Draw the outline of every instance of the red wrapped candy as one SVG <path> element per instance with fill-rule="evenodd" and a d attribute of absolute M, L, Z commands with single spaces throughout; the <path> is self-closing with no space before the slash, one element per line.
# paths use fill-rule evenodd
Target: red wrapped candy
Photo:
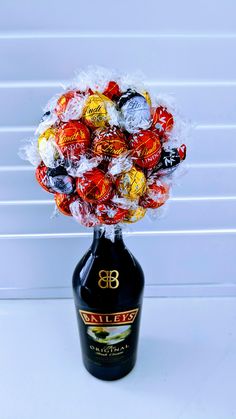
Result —
<path fill-rule="evenodd" d="M 76 189 L 79 196 L 87 202 L 92 203 L 101 203 L 106 201 L 110 198 L 112 191 L 112 184 L 110 180 L 103 171 L 97 168 L 91 170 L 84 173 L 83 176 L 78 177 L 76 183 Z"/>
<path fill-rule="evenodd" d="M 179 155 L 180 159 L 180 161 L 181 161 L 185 160 L 186 156 L 186 149 L 187 149 L 185 144 L 182 144 L 181 146 L 177 148 L 177 151 Z"/>
<path fill-rule="evenodd" d="M 79 119 L 81 115 L 82 111 L 83 101 L 83 96 L 80 92 L 73 90 L 72 90 L 65 93 L 58 99 L 55 111 L 59 119 L 64 122 L 71 120 Z"/>
<path fill-rule="evenodd" d="M 43 162 L 41 162 L 38 166 L 35 173 L 36 179 L 42 188 L 46 191 L 50 193 L 54 193 L 55 192 L 51 187 L 49 181 L 48 174 L 47 176 L 48 167 L 45 166 Z"/>
<path fill-rule="evenodd" d="M 174 123 L 173 115 L 169 112 L 168 111 L 166 107 L 160 106 L 154 110 L 153 115 L 153 120 L 152 127 L 154 127 L 161 134 L 167 133 L 171 131 L 173 127 Z"/>
<path fill-rule="evenodd" d="M 64 157 L 69 157 L 73 156 L 78 158 L 87 151 L 90 145 L 90 133 L 88 128 L 82 123 L 78 121 L 70 121 L 61 125 L 56 135 L 56 141 Z"/>
<path fill-rule="evenodd" d="M 158 180 L 156 180 L 152 182 L 154 183 L 149 184 L 145 193 L 140 199 L 139 204 L 141 206 L 144 208 L 150 208 L 154 209 L 159 207 L 164 204 L 169 197 L 169 187 L 170 186 L 165 183 Z"/>
<path fill-rule="evenodd" d="M 116 127 L 110 127 L 106 129 L 97 129 L 94 134 L 94 138 L 92 144 L 92 149 L 94 154 L 98 156 L 104 156 L 102 157 L 112 158 L 117 157 L 123 153 L 128 150 L 126 138 L 122 131 Z"/>
<path fill-rule="evenodd" d="M 83 202 L 79 197 L 77 197 L 78 199 L 71 204 L 70 208 L 71 212 L 74 218 L 85 227 L 91 227 L 95 226 L 99 224 L 99 221 L 95 213 L 95 209 L 93 205 L 87 202 Z"/>
<path fill-rule="evenodd" d="M 69 91 L 60 96 L 60 97 L 57 102 L 56 108 L 55 110 L 57 115 L 61 120 L 61 117 L 66 110 L 67 106 L 71 99 L 73 99 L 75 95 L 75 91 Z"/>
<path fill-rule="evenodd" d="M 114 81 L 109 81 L 109 82 L 103 93 L 103 94 L 109 98 L 109 99 L 114 100 L 118 99 L 121 94 L 120 88 L 119 88 L 118 84 Z"/>
<path fill-rule="evenodd" d="M 99 222 L 103 224 L 107 224 L 109 225 L 116 224 L 120 222 L 126 217 L 128 213 L 128 209 L 121 208 L 114 204 L 110 203 L 108 204 L 99 204 L 96 209 L 96 212 Z"/>
<path fill-rule="evenodd" d="M 162 148 L 160 139 L 157 133 L 150 130 L 142 131 L 134 134 L 130 137 L 130 147 L 133 151 L 132 152 L 132 157 L 136 160 L 134 160 L 136 164 L 142 168 L 147 168 L 149 169 L 155 167 L 159 160 L 160 160 Z"/>
<path fill-rule="evenodd" d="M 60 193 L 56 193 L 54 196 L 55 202 L 58 209 L 61 213 L 68 216 L 72 216 L 70 209 L 70 204 L 78 199 L 78 195 L 76 194 L 69 195 Z"/>

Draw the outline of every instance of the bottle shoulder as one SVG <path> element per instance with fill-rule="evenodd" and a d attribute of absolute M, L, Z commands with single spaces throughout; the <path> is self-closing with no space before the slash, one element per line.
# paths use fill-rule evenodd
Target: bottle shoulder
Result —
<path fill-rule="evenodd" d="M 144 275 L 141 267 L 136 259 L 125 246 L 122 250 L 107 254 L 93 254 L 91 249 L 88 251 L 77 265 L 73 277 L 73 285 L 74 295 L 79 305 L 100 308 L 119 306 L 133 306 L 138 305 L 142 297 L 144 282 Z"/>
<path fill-rule="evenodd" d="M 75 287 L 81 284 L 81 282 L 85 276 L 85 271 L 87 266 L 87 269 L 91 263 L 91 253 L 92 255 L 91 249 L 88 249 L 88 250 L 84 255 L 79 261 L 76 266 L 73 273 L 72 279 L 72 283 L 73 287 Z"/>

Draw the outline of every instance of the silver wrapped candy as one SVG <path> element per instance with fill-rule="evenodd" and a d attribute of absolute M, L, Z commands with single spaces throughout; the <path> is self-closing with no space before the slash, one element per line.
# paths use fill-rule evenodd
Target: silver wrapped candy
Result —
<path fill-rule="evenodd" d="M 135 91 L 130 89 L 125 92 L 120 98 L 118 102 L 118 107 L 120 111 L 121 115 L 121 123 L 126 130 L 130 133 L 134 133 L 139 131 L 141 129 L 148 129 L 151 125 L 151 113 L 150 106 L 144 96 L 143 96 Z"/>
<path fill-rule="evenodd" d="M 74 188 L 74 182 L 72 177 L 68 175 L 64 167 L 60 166 L 54 169 L 48 169 L 47 175 L 48 175 L 49 184 L 53 191 L 60 193 L 69 194 L 73 192 Z"/>

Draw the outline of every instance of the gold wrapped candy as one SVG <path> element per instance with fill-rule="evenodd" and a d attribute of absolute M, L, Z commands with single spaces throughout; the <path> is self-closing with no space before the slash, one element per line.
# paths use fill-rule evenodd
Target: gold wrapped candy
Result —
<path fill-rule="evenodd" d="M 112 101 L 104 95 L 99 93 L 96 93 L 90 96 L 89 96 L 85 104 L 83 114 L 83 118 L 85 123 L 92 128 L 104 127 L 107 125 L 110 118 L 109 114 L 107 110 L 107 104 L 114 107 L 114 105 Z"/>
<path fill-rule="evenodd" d="M 60 157 L 60 155 L 56 145 L 55 136 L 55 131 L 53 128 L 49 128 L 39 136 L 38 141 L 38 149 L 40 156 L 42 160 L 46 166 L 51 168 L 55 167 L 57 161 Z"/>
<path fill-rule="evenodd" d="M 49 128 L 41 134 L 38 139 L 38 143 L 39 151 L 42 146 L 43 148 L 43 144 L 46 144 L 49 139 L 51 138 L 55 139 L 55 130 L 53 128 Z"/>
<path fill-rule="evenodd" d="M 122 197 L 132 200 L 134 200 L 138 198 L 142 195 L 143 195 L 146 189 L 146 179 L 144 173 L 140 170 L 134 167 L 129 171 L 127 172 L 122 174 L 117 178 L 116 182 L 116 186 L 118 191 Z"/>
<path fill-rule="evenodd" d="M 138 221 L 143 218 L 146 212 L 146 209 L 142 207 L 139 206 L 137 209 L 133 210 L 129 210 L 128 214 L 123 221 L 123 222 L 130 223 L 134 223 Z"/>

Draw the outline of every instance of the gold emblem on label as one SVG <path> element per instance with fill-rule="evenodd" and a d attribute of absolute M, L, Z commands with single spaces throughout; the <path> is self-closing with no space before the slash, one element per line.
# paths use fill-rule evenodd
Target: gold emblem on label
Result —
<path fill-rule="evenodd" d="M 119 282 L 118 278 L 119 276 L 119 272 L 116 270 L 109 270 L 111 271 L 105 270 L 100 270 L 99 273 L 99 277 L 98 284 L 100 288 L 104 289 L 108 288 L 115 289 L 119 286 Z"/>

